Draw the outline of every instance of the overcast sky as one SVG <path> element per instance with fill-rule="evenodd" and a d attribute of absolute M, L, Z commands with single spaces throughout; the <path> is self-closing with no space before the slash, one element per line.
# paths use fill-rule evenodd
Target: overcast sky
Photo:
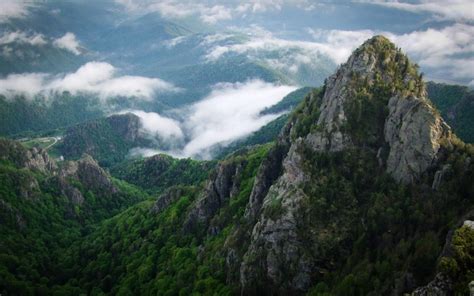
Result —
<path fill-rule="evenodd" d="M 366 39 L 375 34 L 384 34 L 398 45 L 428 73 L 428 79 L 474 85 L 474 0 L 394 1 L 370 0 L 335 1 L 293 0 L 260 0 L 240 1 L 236 0 L 218 1 L 202 1 L 170 0 L 158 1 L 136 0 L 115 0 L 131 14 L 147 11 L 153 11 L 168 19 L 179 20 L 194 18 L 211 27 L 240 29 L 249 28 L 261 28 L 255 35 L 256 42 L 237 47 L 221 48 L 211 54 L 211 58 L 233 50 L 242 52 L 256 47 L 277 46 L 291 46 L 296 41 L 305 42 L 298 44 L 306 48 L 316 48 L 328 54 L 338 63 L 343 62 L 354 48 Z"/>
<path fill-rule="evenodd" d="M 191 20 L 199 22 L 205 27 L 210 28 L 218 33 L 229 29 L 240 30 L 259 28 L 254 33 L 255 39 L 239 47 L 218 48 L 209 55 L 211 59 L 230 51 L 247 52 L 256 48 L 296 46 L 311 50 L 315 49 L 327 54 L 337 63 L 343 62 L 354 48 L 366 39 L 375 34 L 384 34 L 397 44 L 413 59 L 418 62 L 429 79 L 474 85 L 474 0 L 396 1 L 368 0 L 336 1 L 296 0 L 227 0 L 223 1 L 211 0 L 196 1 L 190 0 L 110 0 L 112 4 L 116 4 L 116 9 L 132 16 L 152 12 L 165 19 L 182 22 Z M 4 22 L 10 18 L 29 18 L 29 10 L 42 4 L 38 1 L 2 0 L 0 4 L 0 22 Z M 66 32 L 63 36 L 52 41 L 55 46 L 67 49 L 76 54 L 80 53 L 79 45 L 81 41 L 76 39 L 75 32 Z M 22 31 L 18 36 L 0 36 L 0 44 L 9 38 L 37 38 L 29 41 L 39 43 L 46 42 L 43 36 L 24 36 Z"/>

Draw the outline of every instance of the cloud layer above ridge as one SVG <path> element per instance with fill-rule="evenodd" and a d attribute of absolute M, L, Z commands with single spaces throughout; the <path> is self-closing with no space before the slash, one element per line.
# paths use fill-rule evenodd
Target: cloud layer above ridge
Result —
<path fill-rule="evenodd" d="M 100 99 L 105 100 L 111 97 L 132 97 L 144 100 L 151 100 L 155 94 L 165 92 L 172 92 L 180 90 L 172 84 L 157 78 L 150 78 L 138 76 L 121 76 L 117 75 L 117 69 L 108 63 L 102 62 L 89 62 L 82 66 L 75 72 L 58 76 L 42 73 L 11 74 L 0 80 L 0 93 L 8 97 L 12 97 L 16 95 L 24 95 L 29 98 L 39 95 L 47 96 L 65 91 L 69 91 L 73 94 L 86 93 L 97 95 Z"/>

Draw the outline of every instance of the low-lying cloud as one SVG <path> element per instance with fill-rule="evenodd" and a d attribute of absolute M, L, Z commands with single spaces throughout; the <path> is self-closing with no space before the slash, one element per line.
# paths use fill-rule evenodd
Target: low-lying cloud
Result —
<path fill-rule="evenodd" d="M 474 21 L 473 4 L 471 0 L 439 0 L 421 1 L 418 3 L 395 1 L 368 0 L 364 1 L 356 1 L 359 2 L 372 4 L 408 11 L 414 13 L 428 13 L 432 14 L 437 18 L 441 20 L 468 21 Z"/>
<path fill-rule="evenodd" d="M 150 1 L 136 0 L 116 0 L 114 1 L 122 5 L 128 10 L 134 12 L 149 12 L 153 11 L 159 13 L 162 17 L 172 19 L 181 19 L 192 16 L 195 16 L 203 22 L 209 24 L 214 24 L 220 21 L 230 20 L 239 17 L 245 17 L 250 14 L 264 13 L 270 11 L 277 11 L 282 10 L 284 6 L 292 7 L 305 10 L 305 11 L 314 10 L 320 3 L 310 0 L 259 0 L 241 1 L 237 0 L 225 1 L 221 4 L 217 4 L 216 1 L 175 0 Z"/>
<path fill-rule="evenodd" d="M 25 17 L 28 13 L 28 8 L 29 4 L 25 1 L 17 0 L 3 0 L 1 1 L 0 2 L 0 23 L 2 23 L 6 21 L 11 18 L 20 18 Z"/>
<path fill-rule="evenodd" d="M 140 154 L 148 156 L 163 152 L 178 157 L 194 157 L 208 159 L 212 157 L 212 150 L 217 146 L 224 146 L 238 139 L 246 136 L 259 129 L 266 124 L 277 118 L 279 114 L 260 115 L 261 111 L 279 102 L 290 92 L 296 89 L 296 87 L 283 85 L 277 85 L 259 80 L 252 80 L 242 83 L 218 83 L 207 97 L 189 107 L 175 111 L 182 118 L 178 125 L 177 121 L 160 115 L 156 113 L 147 113 L 140 111 L 131 111 L 140 117 L 145 130 L 154 135 L 158 135 L 169 139 L 174 137 L 187 140 L 179 149 L 172 149 L 167 151 L 144 148 L 137 148 L 130 152 L 134 154 Z"/>
<path fill-rule="evenodd" d="M 16 95 L 23 95 L 29 98 L 39 95 L 48 96 L 52 94 L 68 91 L 74 95 L 81 93 L 88 93 L 96 95 L 103 100 L 113 97 L 132 97 L 144 100 L 150 100 L 158 93 L 179 91 L 179 89 L 172 84 L 157 78 L 152 78 L 137 76 L 118 76 L 116 68 L 109 64 L 104 62 L 89 62 L 78 69 L 76 72 L 60 76 L 54 76 L 49 74 L 41 73 L 12 74 L 3 79 L 0 79 L 0 93 L 10 98 Z"/>
<path fill-rule="evenodd" d="M 12 32 L 6 32 L 1 36 L 0 37 L 0 45 L 5 45 L 13 43 L 25 44 L 34 45 L 43 45 L 47 44 L 47 42 L 43 34 L 28 34 L 24 32 L 19 31 L 16 31 Z"/>
<path fill-rule="evenodd" d="M 279 102 L 283 97 L 297 88 L 290 86 L 276 85 L 258 80 L 252 80 L 245 83 L 237 83 L 231 84 L 227 83 L 217 85 L 213 91 L 205 98 L 191 107 L 185 123 L 186 129 L 190 131 L 191 141 L 183 148 L 183 153 L 190 156 L 199 154 L 205 158 L 210 158 L 210 148 L 218 144 L 225 144 L 254 132 L 264 125 L 275 119 L 278 115 L 270 115 L 260 116 L 262 110 Z"/>
<path fill-rule="evenodd" d="M 65 49 L 75 54 L 75 55 L 79 55 L 81 53 L 80 50 L 80 45 L 74 34 L 68 31 L 65 35 L 53 41 L 53 45 L 59 48 Z"/>
<path fill-rule="evenodd" d="M 43 46 L 49 44 L 55 47 L 66 50 L 76 55 L 81 55 L 81 46 L 74 33 L 68 32 L 60 38 L 55 39 L 47 38 L 43 34 L 19 31 L 5 31 L 0 37 L 0 46 L 4 45 L 19 44 L 27 44 L 33 46 Z"/>
<path fill-rule="evenodd" d="M 143 130 L 144 132 L 153 136 L 162 138 L 165 140 L 174 140 L 178 141 L 183 139 L 184 135 L 179 123 L 177 120 L 162 116 L 157 113 L 153 112 L 146 112 L 139 110 L 129 110 L 120 113 L 131 113 L 139 117 L 141 121 Z"/>
<path fill-rule="evenodd" d="M 241 30 L 234 34 L 218 34 L 210 35 L 203 39 L 200 45 L 205 49 L 206 53 L 203 58 L 206 63 L 214 63 L 220 60 L 237 55 L 242 56 L 246 58 L 270 69 L 276 70 L 286 75 L 286 77 L 295 79 L 295 84 L 301 81 L 301 77 L 308 77 L 308 69 L 315 74 L 320 73 L 329 74 L 332 70 L 336 68 L 336 62 L 342 62 L 340 48 L 334 49 L 322 44 L 318 44 L 314 42 L 306 41 L 287 40 L 276 37 L 271 33 L 257 26 L 253 26 L 248 30 Z M 311 84 L 313 83 L 318 84 L 323 81 L 304 82 Z M 342 55 L 345 57 L 348 51 L 344 51 Z"/>

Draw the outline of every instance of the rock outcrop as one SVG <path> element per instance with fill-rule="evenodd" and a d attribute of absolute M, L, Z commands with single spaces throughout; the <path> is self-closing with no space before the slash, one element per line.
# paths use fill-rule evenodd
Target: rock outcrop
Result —
<path fill-rule="evenodd" d="M 452 286 L 453 284 L 451 279 L 446 275 L 442 273 L 438 273 L 432 281 L 425 286 L 416 289 L 411 295 L 414 296 L 447 296 L 452 294 Z"/>
<path fill-rule="evenodd" d="M 210 220 L 218 210 L 234 196 L 239 192 L 241 174 L 246 160 L 240 159 L 235 160 L 224 161 L 219 164 L 214 175 L 207 183 L 203 192 L 195 204 L 192 210 L 188 215 L 184 227 L 186 231 L 192 231 L 198 228 L 198 227 L 206 229 L 209 225 Z"/>
<path fill-rule="evenodd" d="M 164 193 L 160 195 L 155 203 L 151 209 L 152 214 L 159 214 L 164 210 L 171 204 L 173 203 L 180 198 L 183 194 L 183 189 L 179 187 L 172 187 L 168 189 Z"/>
<path fill-rule="evenodd" d="M 86 189 L 91 190 L 98 192 L 103 191 L 113 193 L 117 192 L 117 190 L 111 181 L 109 176 L 97 163 L 90 155 L 85 155 L 77 161 L 69 161 L 64 164 L 60 169 L 59 176 L 63 178 L 74 178 L 80 181 L 84 185 Z"/>
<path fill-rule="evenodd" d="M 419 98 L 414 96 L 404 97 L 397 95 L 390 98 L 389 105 L 389 114 L 386 120 L 384 131 L 385 131 L 385 139 L 389 145 L 390 149 L 387 161 L 387 170 L 396 180 L 409 183 L 414 181 L 431 166 L 433 165 L 437 158 L 438 152 L 441 146 L 441 140 L 450 138 L 451 132 L 449 127 L 427 101 L 424 97 Z"/>
<path fill-rule="evenodd" d="M 250 244 L 243 257 L 240 268 L 240 283 L 243 293 L 303 294 L 317 279 L 318 275 L 331 267 L 332 258 L 328 258 L 329 250 L 347 239 L 347 230 L 353 225 L 334 216 L 318 225 L 311 224 L 304 219 L 309 198 L 302 189 L 312 179 L 306 174 L 305 163 L 307 156 L 301 153 L 308 148 L 314 153 L 342 151 L 357 148 L 373 151 L 373 156 L 378 159 L 381 166 L 396 180 L 403 183 L 414 182 L 431 167 L 435 167 L 441 145 L 449 145 L 451 134 L 450 129 L 431 105 L 426 96 L 423 84 L 415 66 L 390 42 L 382 36 L 377 36 L 364 43 L 334 75 L 327 79 L 322 95 L 308 98 L 291 119 L 282 133 L 279 142 L 288 144 L 287 154 L 282 156 L 282 173 L 269 173 L 269 163 L 263 165 L 255 183 L 246 212 L 249 223 L 254 223 L 251 231 Z M 367 122 L 373 125 L 366 127 L 358 125 Z M 309 245 L 318 252 L 308 252 Z M 275 163 L 273 172 L 280 170 Z M 364 114 L 373 118 L 360 118 Z M 267 190 L 269 182 L 273 184 Z"/>
<path fill-rule="evenodd" d="M 44 173 L 48 172 L 50 173 L 54 172 L 57 168 L 56 163 L 49 156 L 46 150 L 38 148 L 33 147 L 27 151 L 26 155 L 27 159 L 24 165 L 28 168 L 33 169 L 40 171 Z"/>
<path fill-rule="evenodd" d="M 57 164 L 54 160 L 50 158 L 46 150 L 39 148 L 34 147 L 27 149 L 18 142 L 7 140 L 0 139 L 0 158 L 11 162 L 21 167 L 22 167 L 38 171 L 42 173 L 54 173 L 57 168 Z"/>
<path fill-rule="evenodd" d="M 400 182 L 407 183 L 415 181 L 429 168 L 435 164 L 441 143 L 445 139 L 448 143 L 451 136 L 451 130 L 428 100 L 423 82 L 415 67 L 392 43 L 382 36 L 376 36 L 365 43 L 341 66 L 335 74 L 327 79 L 323 96 L 319 105 L 319 116 L 310 133 L 303 137 L 315 152 L 328 151 L 341 151 L 355 146 L 373 146 L 376 151 L 380 149 L 387 155 L 386 159 L 381 159 L 381 163 L 385 164 L 387 172 Z M 372 124 L 369 128 L 375 130 L 371 135 L 357 126 L 364 109 L 372 104 L 386 108 L 386 113 L 380 115 L 378 119 L 362 118 Z M 379 116 L 372 111 L 364 114 L 373 117 Z M 364 136 L 362 140 L 356 137 L 362 132 Z M 374 143 L 368 142 L 371 138 L 375 138 Z"/>

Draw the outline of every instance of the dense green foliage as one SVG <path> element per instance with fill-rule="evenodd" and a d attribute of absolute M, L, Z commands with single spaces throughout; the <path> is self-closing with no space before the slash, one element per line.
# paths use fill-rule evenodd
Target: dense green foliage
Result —
<path fill-rule="evenodd" d="M 455 231 L 451 241 L 451 245 L 454 254 L 451 257 L 447 256 L 440 258 L 438 265 L 438 270 L 448 275 L 455 280 L 455 290 L 467 294 L 467 287 L 474 277 L 474 229 L 467 226 L 463 226 Z"/>
<path fill-rule="evenodd" d="M 474 147 L 464 143 L 454 136 L 440 140 L 440 150 L 433 165 L 410 185 L 396 182 L 386 171 L 380 148 L 385 146 L 383 126 L 387 115 L 387 101 L 393 94 L 421 96 L 424 91 L 422 77 L 404 55 L 384 37 L 377 37 L 354 53 L 359 55 L 362 49 L 378 57 L 373 82 L 353 74 L 347 86 L 351 99 L 343 106 L 347 119 L 340 129 L 350 136 L 353 144 L 338 152 L 322 152 L 303 139 L 309 133 L 325 129 L 317 123 L 325 90 L 312 89 L 291 115 L 280 117 L 240 145 L 272 141 L 282 125 L 281 137 L 277 142 L 238 150 L 216 163 L 158 155 L 150 158 L 122 161 L 130 149 L 140 143 L 137 117 L 130 114 L 92 121 L 70 129 L 60 149 L 68 158 L 79 158 L 85 151 L 100 159 L 121 180 L 110 178 L 89 156 L 81 173 L 81 162 L 67 162 L 59 165 L 74 172 L 28 169 L 26 164 L 32 156 L 19 144 L 0 139 L 0 293 L 28 295 L 104 295 L 235 295 L 241 293 L 241 264 L 259 262 L 249 284 L 267 295 L 279 290 L 265 272 L 278 272 L 283 284 L 293 280 L 292 272 L 302 266 L 309 269 L 310 295 L 384 295 L 405 293 L 432 280 L 436 272 L 447 274 L 454 282 L 454 295 L 467 295 L 467 284 L 474 279 L 474 233 L 469 226 L 458 227 L 474 211 Z M 280 242 L 290 237 L 288 256 L 299 261 L 294 267 L 268 264 L 270 260 L 279 261 L 277 249 L 265 247 L 265 240 Z M 291 98 L 272 111 L 290 108 L 298 99 Z M 274 229 L 257 228 L 279 220 Z M 438 186 L 432 186 L 435 176 L 442 172 Z M 145 192 L 162 195 L 152 200 Z M 253 234 L 264 236 L 262 244 Z M 451 229 L 456 231 L 449 242 Z M 446 253 L 446 237 L 450 245 Z M 263 270 L 275 266 L 277 270 Z"/>
<path fill-rule="evenodd" d="M 464 141 L 470 143 L 474 143 L 474 92 L 465 86 L 444 84 L 440 83 L 429 82 L 427 85 L 427 91 L 430 99 L 440 111 L 444 118 L 458 136 Z"/>
<path fill-rule="evenodd" d="M 322 254 L 328 264 L 320 267 L 327 270 L 319 276 L 319 282 L 312 291 L 311 295 L 388 295 L 396 285 L 399 289 L 397 293 L 406 292 L 403 282 L 406 276 L 413 276 L 417 283 L 426 283 L 433 278 L 438 257 L 443 247 L 447 233 L 468 210 L 473 208 L 474 184 L 474 169 L 472 163 L 468 168 L 464 164 L 466 159 L 474 156 L 474 147 L 461 144 L 453 148 L 450 157 L 446 160 L 453 168 L 452 172 L 437 191 L 421 187 L 417 185 L 405 186 L 396 183 L 379 167 L 374 154 L 367 150 L 357 149 L 341 153 L 314 153 L 309 149 L 303 152 L 307 171 L 314 182 L 309 183 L 303 188 L 308 197 L 307 224 L 330 232 L 334 235 L 329 238 L 318 237 L 309 239 Z M 458 286 L 459 295 L 464 295 L 468 285 Z M 431 173 L 424 177 L 423 183 L 433 177 Z M 472 273 L 472 262 L 467 269 Z M 472 280 L 472 275 L 467 276 Z"/>
<path fill-rule="evenodd" d="M 152 157 L 140 159 L 128 160 L 122 162 L 116 165 L 111 168 L 111 174 L 118 178 L 140 187 L 149 192 L 160 192 L 167 188 L 177 184 L 184 185 L 198 185 L 208 178 L 209 172 L 215 165 L 215 161 L 199 161 L 191 159 L 176 159 L 164 154 L 160 154 Z"/>
<path fill-rule="evenodd" d="M 31 100 L 21 97 L 17 97 L 13 99 L 8 99 L 0 95 L 0 136 L 20 134 L 24 136 L 42 131 L 52 130 L 66 127 L 81 122 L 101 116 L 103 112 L 98 109 L 94 100 L 86 97 L 76 96 L 72 96 L 68 93 L 64 93 L 50 101 L 45 101 L 43 97 Z"/>
<path fill-rule="evenodd" d="M 140 125 L 139 118 L 132 114 L 125 114 L 121 115 L 116 115 L 104 118 L 101 118 L 76 125 L 68 129 L 61 144 L 58 144 L 56 150 L 66 158 L 72 159 L 76 159 L 86 153 L 98 160 L 101 165 L 107 167 L 124 160 L 131 148 L 139 146 L 145 146 L 149 145 L 149 140 L 140 137 L 139 132 Z"/>
<path fill-rule="evenodd" d="M 122 181 L 113 180 L 113 184 L 117 188 L 116 192 L 85 189 L 84 185 L 74 178 L 63 181 L 50 174 L 24 168 L 20 164 L 25 161 L 25 149 L 18 145 L 6 140 L 0 140 L 1 157 L 0 168 L 0 252 L 0 290 L 8 295 L 20 295 L 47 294 L 55 289 L 53 285 L 61 282 L 61 278 L 68 277 L 67 271 L 61 268 L 62 256 L 71 245 L 93 229 L 93 225 L 122 211 L 132 205 L 147 198 L 146 194 Z M 64 181 L 80 191 L 84 198 L 83 203 L 71 200 L 64 194 Z"/>
<path fill-rule="evenodd" d="M 181 194 L 179 198 L 160 212 L 152 211 L 153 201 L 147 201 L 140 203 L 105 221 L 89 234 L 77 241 L 60 256 L 61 261 L 60 269 L 62 286 L 55 289 L 76 294 L 82 292 L 92 294 L 108 293 L 120 295 L 154 294 L 161 295 L 188 295 L 192 293 L 212 295 L 227 295 L 236 292 L 226 282 L 224 244 L 230 233 L 238 227 L 251 191 L 257 169 L 268 151 L 269 146 L 262 146 L 246 153 L 233 156 L 225 161 L 232 162 L 244 161 L 245 165 L 242 172 L 239 193 L 226 204 L 221 207 L 211 223 L 221 230 L 215 235 L 208 235 L 200 229 L 195 232 L 187 230 L 183 227 L 187 214 L 192 208 L 201 191 L 198 187 L 180 187 Z"/>

